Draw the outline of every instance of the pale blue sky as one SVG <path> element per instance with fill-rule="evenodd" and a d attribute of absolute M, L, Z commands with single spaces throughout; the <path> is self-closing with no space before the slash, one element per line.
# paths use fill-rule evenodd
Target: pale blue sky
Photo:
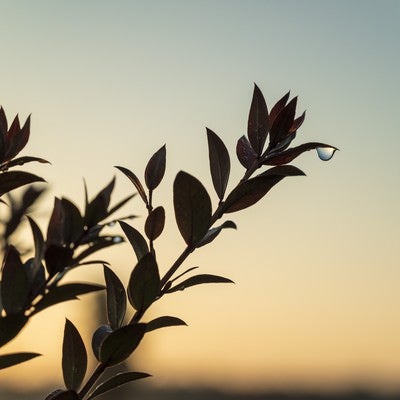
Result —
<path fill-rule="evenodd" d="M 171 210 L 171 183 L 179 168 L 199 176 L 212 192 L 208 170 L 205 125 L 223 137 L 234 159 L 235 142 L 245 131 L 253 84 L 258 83 L 270 105 L 288 90 L 299 97 L 299 113 L 307 108 L 307 117 L 295 143 L 317 140 L 335 145 L 341 150 L 330 163 L 320 162 L 312 152 L 293 163 L 304 169 L 309 177 L 291 179 L 275 189 L 268 200 L 234 218 L 240 228 L 192 258 L 208 272 L 225 273 L 237 282 L 236 288 L 210 288 L 180 295 L 162 312 L 179 312 L 193 325 L 188 331 L 159 334 L 152 355 L 146 368 L 167 383 L 196 380 L 193 376 L 201 375 L 205 383 L 219 385 L 233 381 L 244 385 L 244 369 L 252 375 L 251 385 L 295 383 L 317 385 L 354 382 L 365 379 L 387 387 L 395 385 L 400 364 L 398 304 L 400 304 L 398 246 L 400 216 L 399 159 L 400 3 L 396 1 L 182 1 L 128 2 L 76 1 L 0 1 L 0 101 L 10 118 L 18 111 L 23 119 L 32 112 L 32 139 L 26 154 L 48 158 L 54 165 L 34 167 L 50 182 L 55 195 L 65 194 L 82 204 L 82 175 L 94 192 L 116 174 L 113 165 L 123 165 L 142 175 L 147 158 L 165 142 L 168 154 L 167 176 L 156 201 L 166 196 L 170 234 L 159 246 L 169 261 L 181 250 L 170 251 L 179 242 Z M 214 354 L 216 371 L 209 372 L 201 360 L 207 349 Z M 117 195 L 127 194 L 132 188 L 119 174 Z M 245 327 L 230 329 L 233 320 L 247 321 L 254 329 L 249 333 Z M 120 266 L 130 255 L 127 248 L 113 256 Z M 233 182 L 243 173 L 238 163 L 233 168 Z M 128 212 L 144 213 L 136 201 Z M 199 337 L 208 346 L 192 348 Z M 225 349 L 239 345 L 237 356 Z M 164 339 L 180 345 L 165 347 Z M 49 350 L 42 344 L 39 350 L 46 354 Z M 209 331 L 211 325 L 218 336 Z"/>

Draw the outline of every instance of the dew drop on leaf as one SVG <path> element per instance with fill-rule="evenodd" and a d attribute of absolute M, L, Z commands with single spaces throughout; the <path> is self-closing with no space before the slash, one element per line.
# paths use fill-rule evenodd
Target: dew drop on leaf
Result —
<path fill-rule="evenodd" d="M 113 243 L 120 243 L 124 240 L 119 236 L 117 236 L 112 239 Z"/>
<path fill-rule="evenodd" d="M 331 159 L 337 149 L 333 147 L 318 147 L 316 150 L 319 158 L 324 161 L 327 161 Z"/>

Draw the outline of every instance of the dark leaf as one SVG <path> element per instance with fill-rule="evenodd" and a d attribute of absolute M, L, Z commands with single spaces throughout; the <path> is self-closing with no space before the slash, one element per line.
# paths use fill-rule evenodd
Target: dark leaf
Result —
<path fill-rule="evenodd" d="M 218 196 L 221 201 L 224 196 L 228 182 L 230 173 L 230 159 L 229 154 L 222 140 L 211 130 L 207 128 L 207 134 L 209 154 L 210 169 L 213 183 L 215 189 Z"/>
<path fill-rule="evenodd" d="M 2 355 L 0 355 L 0 370 L 3 369 L 19 364 L 32 359 L 42 354 L 34 353 L 20 352 L 22 353 L 14 353 Z"/>
<path fill-rule="evenodd" d="M 146 167 L 145 172 L 145 179 L 146 185 L 149 190 L 154 190 L 160 183 L 164 175 L 166 166 L 166 149 L 165 144 L 151 157 Z"/>
<path fill-rule="evenodd" d="M 22 200 L 22 209 L 24 210 L 24 214 L 32 206 L 45 191 L 46 190 L 42 187 L 40 188 L 36 188 L 35 186 L 29 186 L 28 188 L 23 191 Z"/>
<path fill-rule="evenodd" d="M 18 152 L 19 138 L 21 130 L 20 125 L 18 114 L 14 119 L 8 131 L 5 136 L 5 145 L 6 149 L 5 158 L 7 160 L 9 160 L 15 157 Z"/>
<path fill-rule="evenodd" d="M 84 378 L 87 367 L 87 355 L 84 343 L 76 327 L 67 319 L 66 320 L 64 334 L 62 356 L 62 366 L 64 382 L 67 389 L 78 390 Z"/>
<path fill-rule="evenodd" d="M 187 245 L 195 245 L 201 240 L 207 232 L 210 225 L 211 217 L 211 200 L 206 190 L 199 180 L 185 172 L 181 171 L 175 177 L 173 195 L 174 205 L 176 221 L 181 234 Z"/>
<path fill-rule="evenodd" d="M 73 250 L 70 248 L 57 245 L 51 245 L 46 248 L 44 257 L 46 264 L 46 268 L 50 276 L 53 276 L 62 271 L 68 267 L 72 265 Z"/>
<path fill-rule="evenodd" d="M 269 126 L 269 119 L 267 106 L 263 95 L 261 91 L 255 83 L 254 88 L 253 96 L 249 113 L 248 122 L 248 138 L 252 147 L 257 154 L 257 155 L 261 155 L 268 134 Z"/>
<path fill-rule="evenodd" d="M 104 274 L 106 283 L 107 299 L 107 308 L 108 320 L 112 329 L 114 330 L 122 326 L 123 321 L 125 316 L 127 300 L 124 286 L 118 277 L 111 269 L 104 265 Z"/>
<path fill-rule="evenodd" d="M 257 155 L 251 146 L 249 141 L 248 140 L 245 136 L 243 136 L 238 140 L 236 148 L 236 152 L 238 159 L 243 166 L 247 169 L 249 169 L 254 163 L 257 159 Z"/>
<path fill-rule="evenodd" d="M 161 206 L 152 210 L 148 216 L 145 223 L 145 232 L 147 236 L 150 240 L 154 240 L 160 236 L 164 228 L 165 222 L 165 209 Z"/>
<path fill-rule="evenodd" d="M 140 259 L 131 274 L 128 286 L 128 297 L 131 304 L 136 310 L 146 310 L 156 299 L 160 293 L 160 278 L 157 264 L 153 254 L 149 253 Z"/>
<path fill-rule="evenodd" d="M 35 309 L 32 315 L 44 310 L 44 309 L 59 303 L 71 300 L 76 300 L 81 295 L 102 290 L 103 290 L 105 286 L 93 284 L 79 283 L 69 283 L 64 285 L 52 287 L 48 293 L 35 305 Z"/>
<path fill-rule="evenodd" d="M 127 238 L 135 252 L 138 261 L 149 252 L 149 249 L 145 238 L 141 234 L 141 233 L 131 226 L 123 221 L 118 221 Z"/>
<path fill-rule="evenodd" d="M 335 147 L 326 144 L 314 142 L 309 142 L 289 149 L 279 153 L 268 156 L 263 163 L 265 165 L 279 165 L 288 164 L 304 152 L 307 151 L 316 149 L 320 147 L 330 147 L 336 149 Z"/>
<path fill-rule="evenodd" d="M 16 314 L 24 310 L 27 305 L 28 297 L 30 289 L 29 280 L 26 270 L 20 259 L 19 253 L 13 246 L 9 246 L 5 258 L 2 271 L 1 292 L 3 307 L 7 314 Z"/>
<path fill-rule="evenodd" d="M 47 232 L 47 237 L 46 242 L 48 246 L 52 245 L 61 246 L 65 244 L 64 232 L 65 214 L 64 209 L 62 205 L 62 201 L 55 197 L 52 213 L 49 222 Z"/>
<path fill-rule="evenodd" d="M 29 258 L 24 264 L 24 267 L 26 271 L 28 278 L 30 289 L 29 298 L 34 299 L 38 294 L 42 294 L 45 289 L 45 280 L 46 282 L 45 270 L 43 264 L 41 263 L 37 266 L 36 266 L 33 258 Z"/>
<path fill-rule="evenodd" d="M 270 112 L 269 117 L 270 125 L 272 126 L 278 114 L 283 110 L 286 105 L 290 95 L 290 91 L 289 91 L 273 106 Z"/>
<path fill-rule="evenodd" d="M 294 166 L 290 165 L 285 165 L 281 166 L 277 166 L 269 169 L 256 176 L 257 177 L 268 177 L 281 176 L 285 177 L 290 176 L 305 176 L 304 172 L 298 168 Z"/>
<path fill-rule="evenodd" d="M 61 198 L 61 204 L 63 209 L 64 217 L 64 222 L 63 226 L 64 230 L 63 238 L 67 244 L 74 243 L 74 244 L 83 236 L 84 228 L 84 221 L 82 216 L 77 206 L 69 200 L 65 198 Z"/>
<path fill-rule="evenodd" d="M 294 97 L 276 117 L 271 127 L 270 132 L 270 144 L 271 148 L 272 148 L 289 134 L 294 121 L 295 117 L 297 102 L 297 97 Z"/>
<path fill-rule="evenodd" d="M 199 274 L 201 275 L 196 275 L 189 278 L 184 281 L 179 283 L 175 286 L 171 288 L 166 292 L 169 293 L 173 293 L 171 292 L 181 291 L 189 287 L 202 284 L 211 283 L 233 283 L 233 281 L 227 278 L 221 277 L 221 276 L 206 274 Z"/>
<path fill-rule="evenodd" d="M 187 326 L 187 324 L 182 320 L 176 317 L 168 316 L 163 316 L 155 319 L 146 324 L 146 332 L 148 332 L 165 327 L 176 326 L 183 326 L 181 325 Z"/>
<path fill-rule="evenodd" d="M 98 396 L 116 388 L 120 386 L 135 380 L 146 378 L 152 376 L 146 373 L 136 372 L 126 372 L 122 373 L 119 373 L 114 376 L 106 381 L 97 386 L 95 390 L 91 392 L 87 399 L 88 400 L 92 399 Z"/>
<path fill-rule="evenodd" d="M 27 172 L 21 171 L 9 171 L 0 174 L 0 197 L 6 193 L 12 190 L 20 187 L 24 185 L 29 184 L 36 182 L 46 182 L 43 178 Z"/>
<path fill-rule="evenodd" d="M 100 349 L 103 342 L 108 335 L 113 331 L 109 325 L 101 325 L 94 333 L 92 337 L 92 343 L 91 341 L 93 353 L 98 361 L 100 358 Z"/>
<path fill-rule="evenodd" d="M 112 215 L 114 213 L 124 206 L 124 205 L 137 195 L 135 194 L 137 193 L 130 195 L 125 198 L 119 202 L 114 206 L 110 208 L 108 212 L 108 216 Z M 129 218 L 133 218 L 136 216 L 129 216 Z"/>
<path fill-rule="evenodd" d="M 35 253 L 34 259 L 33 260 L 33 264 L 32 277 L 34 280 L 34 278 L 42 265 L 42 261 L 44 250 L 44 240 L 43 235 L 40 229 L 33 219 L 28 216 L 28 220 L 30 224 L 34 239 Z"/>
<path fill-rule="evenodd" d="M 217 227 L 211 228 L 200 242 L 197 247 L 200 247 L 205 245 L 211 242 L 218 236 L 222 229 L 229 228 L 237 229 L 236 224 L 232 221 L 227 220 L 229 221 L 226 221 L 221 225 Z"/>
<path fill-rule="evenodd" d="M 104 187 L 96 196 L 92 201 L 87 204 L 85 211 L 84 220 L 84 224 L 89 227 L 95 225 L 102 220 L 108 216 L 108 212 L 107 212 L 110 202 L 112 192 L 114 188 L 115 182 L 115 176 L 109 184 Z"/>
<path fill-rule="evenodd" d="M 0 317 L 0 347 L 12 340 L 15 336 L 16 337 L 28 321 L 28 318 L 22 314 L 18 314 L 8 315 L 4 317 Z"/>
<path fill-rule="evenodd" d="M 23 157 L 19 157 L 0 165 L 0 169 L 9 168 L 11 168 L 15 166 L 21 166 L 27 163 L 32 162 L 46 163 L 50 164 L 50 162 L 44 159 L 36 157 L 29 156 L 25 156 Z"/>
<path fill-rule="evenodd" d="M 145 204 L 148 205 L 148 202 L 146 193 L 140 181 L 134 173 L 128 169 L 120 166 L 116 166 L 114 167 L 118 169 L 128 177 L 128 178 L 134 185 L 142 199 Z"/>
<path fill-rule="evenodd" d="M 95 242 L 98 239 L 99 235 L 106 225 L 102 224 L 98 224 L 89 228 L 83 235 L 79 240 L 79 244 L 87 244 Z"/>
<path fill-rule="evenodd" d="M 86 249 L 81 252 L 75 259 L 74 257 L 74 265 L 76 265 L 82 261 L 84 259 L 94 253 L 107 247 L 109 247 L 123 242 L 123 238 L 119 236 L 101 236 L 91 245 Z"/>
<path fill-rule="evenodd" d="M 290 132 L 296 132 L 300 127 L 303 123 L 305 119 L 305 116 L 306 112 L 304 111 L 302 115 L 296 119 L 294 121 L 289 131 Z"/>
<path fill-rule="evenodd" d="M 58 389 L 47 396 L 45 400 L 80 400 L 79 396 L 78 395 L 75 391 L 71 390 L 62 390 Z"/>
<path fill-rule="evenodd" d="M 278 170 L 269 172 L 251 179 L 240 184 L 230 193 L 224 204 L 224 212 L 229 213 L 241 210 L 251 206 L 256 203 L 267 194 L 269 190 L 279 182 L 286 176 L 304 175 L 304 173 L 293 166 L 291 169 L 285 170 Z"/>
<path fill-rule="evenodd" d="M 145 334 L 146 328 L 146 324 L 138 323 L 140 324 L 128 325 L 120 328 L 114 331 L 108 336 L 106 337 L 101 346 L 100 353 L 100 361 L 108 366 L 116 365 L 129 357 L 137 347 Z"/>

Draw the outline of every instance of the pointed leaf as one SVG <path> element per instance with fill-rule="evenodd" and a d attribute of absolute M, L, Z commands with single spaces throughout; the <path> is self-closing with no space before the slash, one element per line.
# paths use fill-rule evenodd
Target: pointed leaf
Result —
<path fill-rule="evenodd" d="M 220 200 L 222 200 L 224 196 L 228 182 L 230 173 L 230 159 L 229 154 L 222 140 L 210 129 L 206 128 L 207 132 L 209 155 L 210 168 L 213 184 L 217 194 Z"/>
<path fill-rule="evenodd" d="M 136 310 L 146 310 L 156 299 L 160 293 L 160 278 L 157 264 L 153 254 L 149 253 L 140 259 L 131 274 L 128 286 L 128 297 L 131 304 Z"/>
<path fill-rule="evenodd" d="M 248 140 L 245 136 L 243 136 L 238 140 L 236 148 L 236 152 L 238 159 L 243 166 L 247 169 L 249 169 L 254 163 L 257 159 L 257 155 L 251 146 L 249 141 Z"/>
<path fill-rule="evenodd" d="M 23 157 L 16 158 L 14 159 L 6 162 L 0 165 L 0 169 L 6 169 L 11 168 L 15 166 L 21 166 L 27 163 L 32 162 L 46 163 L 50 164 L 50 162 L 41 158 L 29 156 L 25 156 Z"/>
<path fill-rule="evenodd" d="M 5 157 L 8 161 L 9 160 L 15 157 L 18 152 L 18 146 L 20 133 L 21 131 L 19 119 L 18 114 L 14 119 L 8 131 L 5 136 L 5 142 L 6 152 Z"/>
<path fill-rule="evenodd" d="M 0 197 L 6 193 L 11 191 L 24 185 L 29 184 L 36 182 L 46 182 L 43 178 L 27 172 L 21 171 L 9 171 L 0 174 Z"/>
<path fill-rule="evenodd" d="M 100 353 L 100 362 L 109 366 L 115 365 L 123 361 L 129 357 L 137 347 L 145 334 L 146 328 L 146 324 L 138 323 L 140 324 L 128 325 L 120 328 L 114 331 L 108 336 L 106 337 L 101 346 Z"/>
<path fill-rule="evenodd" d="M 316 149 L 320 147 L 330 147 L 337 150 L 337 148 L 326 144 L 314 142 L 309 142 L 289 149 L 266 157 L 265 161 L 263 161 L 263 165 L 279 165 L 288 164 L 304 152 L 307 151 Z"/>
<path fill-rule="evenodd" d="M 75 243 L 83 236 L 84 230 L 84 221 L 82 216 L 77 206 L 72 202 L 65 198 L 61 198 L 61 205 L 63 209 L 64 217 L 64 222 L 63 227 L 64 232 L 63 237 L 66 243 Z"/>
<path fill-rule="evenodd" d="M 290 130 L 293 124 L 295 117 L 297 102 L 297 96 L 288 103 L 282 111 L 278 114 L 273 123 L 271 127 L 270 134 L 270 145 L 272 148 L 290 133 Z"/>
<path fill-rule="evenodd" d="M 62 302 L 79 299 L 76 297 L 85 294 L 102 290 L 106 287 L 102 285 L 82 283 L 69 283 L 64 285 L 52 287 L 48 293 L 35 305 L 35 309 L 32 315 L 44 310 L 44 309 Z"/>
<path fill-rule="evenodd" d="M 160 183 L 164 175 L 166 166 L 166 146 L 164 145 L 151 157 L 146 167 L 145 172 L 145 181 L 147 186 L 149 190 L 154 190 Z"/>
<path fill-rule="evenodd" d="M 121 208 L 133 198 L 136 196 L 136 193 L 133 194 L 128 196 L 119 202 L 114 206 L 110 208 L 108 212 L 108 216 L 110 216 Z M 130 218 L 134 218 L 136 216 L 130 216 Z"/>
<path fill-rule="evenodd" d="M 69 267 L 73 264 L 72 259 L 73 253 L 73 249 L 66 247 L 58 245 L 51 245 L 46 248 L 44 257 L 46 264 L 46 268 L 50 276 L 53 276 Z"/>
<path fill-rule="evenodd" d="M 306 112 L 304 111 L 302 115 L 294 120 L 294 121 L 289 131 L 290 132 L 296 132 L 300 127 L 303 123 L 305 119 L 305 116 Z"/>
<path fill-rule="evenodd" d="M 122 237 L 120 236 L 99 236 L 96 241 L 86 249 L 81 252 L 78 256 L 74 258 L 74 265 L 75 265 L 79 264 L 82 260 L 96 252 L 97 252 L 103 249 L 123 242 L 124 241 Z"/>
<path fill-rule="evenodd" d="M 199 180 L 185 172 L 181 171 L 177 174 L 174 183 L 174 203 L 175 215 L 178 227 L 183 238 L 188 245 L 195 245 L 202 239 L 207 232 L 210 225 L 211 217 L 211 200 L 206 190 Z"/>
<path fill-rule="evenodd" d="M 135 380 L 146 378 L 152 376 L 146 373 L 136 372 L 126 372 L 122 373 L 119 373 L 114 376 L 106 381 L 97 386 L 95 390 L 88 396 L 87 400 L 93 399 L 98 396 L 109 391 L 114 389 L 120 386 Z"/>
<path fill-rule="evenodd" d="M 78 390 L 84 378 L 87 367 L 87 353 L 82 339 L 76 327 L 66 318 L 63 343 L 62 362 L 63 377 L 65 385 L 67 389 Z"/>
<path fill-rule="evenodd" d="M 28 216 L 28 220 L 30 224 L 34 239 L 35 253 L 35 255 L 33 261 L 33 269 L 32 271 L 33 279 L 39 270 L 42 265 L 42 260 L 44 252 L 44 240 L 43 235 L 40 229 L 33 219 Z"/>
<path fill-rule="evenodd" d="M 155 319 L 146 324 L 146 332 L 148 332 L 165 327 L 176 326 L 187 326 L 187 324 L 182 320 L 176 317 L 168 316 L 163 316 Z"/>
<path fill-rule="evenodd" d="M 64 229 L 65 213 L 64 208 L 62 205 L 62 201 L 55 196 L 54 201 L 52 213 L 49 222 L 47 232 L 47 237 L 46 242 L 47 246 L 54 245 L 61 246 L 65 244 L 64 233 Z"/>
<path fill-rule="evenodd" d="M 255 83 L 252 101 L 249 113 L 248 122 L 248 138 L 252 147 L 257 154 L 257 155 L 261 155 L 268 134 L 269 126 L 269 119 L 267 106 L 263 95 L 261 91 Z"/>
<path fill-rule="evenodd" d="M 116 166 L 114 167 L 118 169 L 128 177 L 128 178 L 134 185 L 142 199 L 145 204 L 148 205 L 148 202 L 146 193 L 140 181 L 136 175 L 133 172 L 126 168 L 120 166 Z"/>
<path fill-rule="evenodd" d="M 179 283 L 175 286 L 171 288 L 166 292 L 169 293 L 173 293 L 171 292 L 181 291 L 189 287 L 202 284 L 211 283 L 235 283 L 231 280 L 220 276 L 207 274 L 199 274 L 201 275 L 196 275 L 189 278 L 184 281 Z"/>
<path fill-rule="evenodd" d="M 16 314 L 24 310 L 27 305 L 30 288 L 28 276 L 25 268 L 20 259 L 19 253 L 13 246 L 9 246 L 4 262 L 2 271 L 1 292 L 3 307 L 7 314 Z"/>
<path fill-rule="evenodd" d="M 107 297 L 107 308 L 108 320 L 112 329 L 114 330 L 122 326 L 125 316 L 127 299 L 126 298 L 125 289 L 122 283 L 118 277 L 111 269 L 104 265 L 104 274 L 106 283 Z"/>
<path fill-rule="evenodd" d="M 199 243 L 197 247 L 201 247 L 211 242 L 218 236 L 222 229 L 228 228 L 237 229 L 237 228 L 236 224 L 232 221 L 228 220 L 229 221 L 226 221 L 221 225 L 217 227 L 211 228 L 204 237 Z"/>
<path fill-rule="evenodd" d="M 283 179 L 286 176 L 304 175 L 304 173 L 295 167 L 289 170 L 278 170 L 269 172 L 248 180 L 238 185 L 229 195 L 224 204 L 224 213 L 229 213 L 238 211 L 250 207 L 256 203 L 268 193 L 270 189 Z"/>
<path fill-rule="evenodd" d="M 0 370 L 3 369 L 19 364 L 32 359 L 42 354 L 34 353 L 20 352 L 22 353 L 14 353 L 2 355 L 0 355 Z"/>
<path fill-rule="evenodd" d="M 273 123 L 279 113 L 283 110 L 286 105 L 290 95 L 290 91 L 289 91 L 273 106 L 270 112 L 269 117 L 270 125 L 272 126 Z"/>
<path fill-rule="evenodd" d="M 110 203 L 111 195 L 115 185 L 115 176 L 109 184 L 104 187 L 96 196 L 93 200 L 88 203 L 85 210 L 84 221 L 85 225 L 89 227 L 95 225 L 102 220 L 107 217 L 108 213 L 107 211 Z"/>
<path fill-rule="evenodd" d="M 28 318 L 21 313 L 19 314 L 14 314 L 8 315 L 4 317 L 0 317 L 0 347 L 7 343 L 17 336 L 19 332 L 20 332 L 27 322 Z"/>
<path fill-rule="evenodd" d="M 164 228 L 165 222 L 165 209 L 161 206 L 152 210 L 148 216 L 145 223 L 145 232 L 148 238 L 153 241 L 158 238 L 161 234 Z"/>
<path fill-rule="evenodd" d="M 122 221 L 118 221 L 125 234 L 127 238 L 135 252 L 138 261 L 145 255 L 149 252 L 149 249 L 145 238 L 134 228 L 128 224 Z"/>

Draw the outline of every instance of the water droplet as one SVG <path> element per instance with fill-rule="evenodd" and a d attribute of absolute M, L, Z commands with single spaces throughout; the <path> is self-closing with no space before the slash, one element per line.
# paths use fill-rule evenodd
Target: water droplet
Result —
<path fill-rule="evenodd" d="M 122 237 L 118 236 L 117 236 L 112 239 L 113 243 L 121 243 L 123 241 Z"/>
<path fill-rule="evenodd" d="M 108 223 L 107 224 L 108 227 L 112 227 L 115 226 L 116 222 L 114 221 L 112 221 Z"/>
<path fill-rule="evenodd" d="M 333 147 L 318 147 L 316 150 L 319 158 L 324 161 L 327 161 L 331 159 L 337 149 Z"/>

